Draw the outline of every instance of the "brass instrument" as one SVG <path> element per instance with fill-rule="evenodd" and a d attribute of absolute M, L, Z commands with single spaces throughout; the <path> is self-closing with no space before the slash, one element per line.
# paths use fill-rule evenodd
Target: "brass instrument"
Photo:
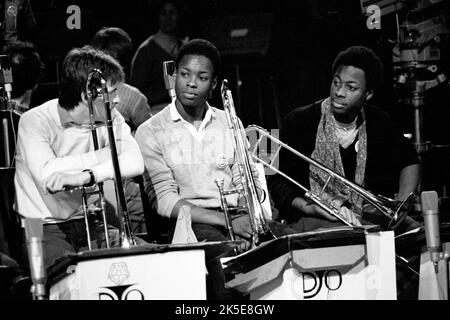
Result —
<path fill-rule="evenodd" d="M 265 241 L 276 239 L 268 225 L 264 216 L 262 207 L 257 194 L 255 182 L 251 169 L 245 134 L 242 125 L 237 116 L 235 110 L 231 92 L 228 88 L 228 84 L 227 80 L 223 80 L 221 88 L 221 92 L 224 109 L 227 117 L 229 127 L 233 137 L 233 141 L 237 162 L 241 179 L 241 187 L 230 190 L 224 190 L 223 185 L 223 179 L 216 179 L 216 184 L 219 190 L 222 207 L 224 213 L 227 226 L 231 240 L 234 240 L 234 233 L 227 203 L 225 196 L 230 194 L 237 193 L 241 194 L 246 204 L 240 208 L 245 208 L 248 212 L 253 232 L 251 242 L 252 248 Z"/>
<path fill-rule="evenodd" d="M 253 136 L 254 131 L 259 137 L 256 142 L 251 147 L 249 152 L 254 160 L 271 169 L 299 187 L 305 192 L 305 197 L 312 201 L 348 226 L 354 226 L 342 216 L 337 209 L 330 204 L 325 203 L 320 197 L 320 195 L 313 194 L 305 187 L 278 169 L 273 165 L 274 161 L 278 158 L 281 148 L 285 148 L 297 156 L 314 166 L 326 172 L 329 176 L 321 191 L 324 190 L 332 178 L 340 180 L 344 184 L 355 191 L 364 199 L 374 206 L 387 220 L 387 228 L 390 229 L 401 221 L 405 216 L 406 212 L 401 215 L 401 208 L 414 197 L 414 193 L 410 193 L 404 201 L 397 201 L 380 195 L 376 195 L 366 190 L 362 187 L 349 180 L 319 163 L 313 159 L 299 152 L 272 135 L 264 129 L 255 125 L 251 125 L 246 128 L 246 135 Z M 260 145 L 264 138 L 266 138 L 277 146 L 270 161 L 268 162 L 258 157 L 257 153 Z"/>
<path fill-rule="evenodd" d="M 94 114 L 93 102 L 101 93 L 106 113 L 106 126 L 108 134 L 109 144 L 114 172 L 114 176 L 116 195 L 118 199 L 118 211 L 120 239 L 120 246 L 126 248 L 137 244 L 132 234 L 123 185 L 119 164 L 113 129 L 113 123 L 111 115 L 109 94 L 107 88 L 107 83 L 100 70 L 94 69 L 89 73 L 86 85 L 86 89 L 90 116 L 90 127 L 92 134 L 94 147 L 95 151 L 99 149 Z M 82 187 L 82 203 L 86 228 L 89 250 L 92 250 L 91 244 L 91 240 L 88 221 L 88 211 L 87 196 L 93 194 L 99 194 L 100 208 L 104 226 L 106 244 L 107 248 L 110 248 L 108 229 L 105 210 L 106 204 L 103 191 L 103 182 L 97 183 L 98 191 L 87 192 L 85 187 Z"/>

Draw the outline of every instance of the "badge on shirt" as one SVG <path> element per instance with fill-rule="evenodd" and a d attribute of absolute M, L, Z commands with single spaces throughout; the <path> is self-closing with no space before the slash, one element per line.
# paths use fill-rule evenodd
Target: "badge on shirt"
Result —
<path fill-rule="evenodd" d="M 216 158 L 216 165 L 218 168 L 224 170 L 228 163 L 226 154 L 219 154 Z"/>
<path fill-rule="evenodd" d="M 10 5 L 9 7 L 8 5 L 7 12 L 8 16 L 12 17 L 16 17 L 17 13 L 17 10 L 15 6 L 14 5 Z"/>

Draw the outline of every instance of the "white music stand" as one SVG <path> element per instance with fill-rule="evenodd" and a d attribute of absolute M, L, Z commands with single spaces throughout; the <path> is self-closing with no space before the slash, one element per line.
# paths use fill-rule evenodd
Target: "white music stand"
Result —
<path fill-rule="evenodd" d="M 221 260 L 227 279 L 227 286 L 249 295 L 251 300 L 300 300 L 304 299 L 325 300 L 336 300 L 355 299 L 374 300 L 379 299 L 388 300 L 397 298 L 395 265 L 395 249 L 393 232 L 375 232 L 365 233 L 361 230 L 353 230 L 347 227 L 286 236 L 265 243 L 255 249 L 233 258 L 225 258 Z"/>
<path fill-rule="evenodd" d="M 121 248 L 103 249 L 94 250 L 70 255 L 50 268 L 49 273 L 50 300 L 193 300 L 206 300 L 206 282 L 205 251 L 215 243 L 200 243 L 202 244 L 178 245 L 155 245 L 147 244 L 125 249 Z"/>

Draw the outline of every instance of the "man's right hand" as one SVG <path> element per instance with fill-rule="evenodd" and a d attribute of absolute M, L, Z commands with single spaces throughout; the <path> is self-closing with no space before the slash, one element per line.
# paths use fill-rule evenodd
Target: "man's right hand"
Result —
<path fill-rule="evenodd" d="M 296 197 L 292 202 L 293 207 L 299 210 L 308 215 L 313 216 L 320 218 L 324 218 L 331 221 L 338 221 L 338 219 L 319 206 L 315 203 L 309 200 L 300 197 Z"/>
<path fill-rule="evenodd" d="M 324 218 L 331 221 L 339 221 L 339 219 L 332 215 L 315 203 L 309 200 L 302 198 L 297 197 L 293 201 L 293 205 L 294 207 L 308 215 Z M 360 222 L 353 211 L 349 209 L 344 206 L 342 206 L 339 211 L 339 213 L 342 217 L 344 219 L 350 223 L 355 226 L 361 226 Z"/>
<path fill-rule="evenodd" d="M 232 225 L 234 233 L 244 238 L 249 239 L 252 237 L 253 231 L 251 225 L 249 214 L 244 214 L 232 220 Z"/>
<path fill-rule="evenodd" d="M 232 220 L 232 225 L 234 233 L 238 236 L 237 239 L 241 239 L 246 240 L 241 246 L 240 244 L 239 251 L 241 252 L 245 251 L 249 249 L 251 244 L 250 241 L 252 237 L 253 233 L 253 231 L 251 225 L 250 218 L 249 214 L 244 214 Z"/>
<path fill-rule="evenodd" d="M 71 189 L 82 186 L 86 184 L 90 181 L 90 176 L 88 172 L 70 173 L 57 172 L 52 174 L 44 180 L 43 185 L 44 191 L 53 194 L 61 191 L 65 191 Z"/>

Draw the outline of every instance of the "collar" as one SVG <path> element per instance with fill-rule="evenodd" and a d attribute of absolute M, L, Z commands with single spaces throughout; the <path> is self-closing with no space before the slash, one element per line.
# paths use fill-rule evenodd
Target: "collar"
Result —
<path fill-rule="evenodd" d="M 174 102 L 169 105 L 169 109 L 171 118 L 174 122 L 178 121 L 182 121 L 187 122 L 180 114 L 177 109 L 175 103 L 176 102 Z M 214 118 L 216 117 L 215 110 L 210 106 L 208 102 L 206 102 L 207 106 L 207 110 L 204 117 L 202 121 L 204 123 L 206 123 L 210 121 Z"/>

